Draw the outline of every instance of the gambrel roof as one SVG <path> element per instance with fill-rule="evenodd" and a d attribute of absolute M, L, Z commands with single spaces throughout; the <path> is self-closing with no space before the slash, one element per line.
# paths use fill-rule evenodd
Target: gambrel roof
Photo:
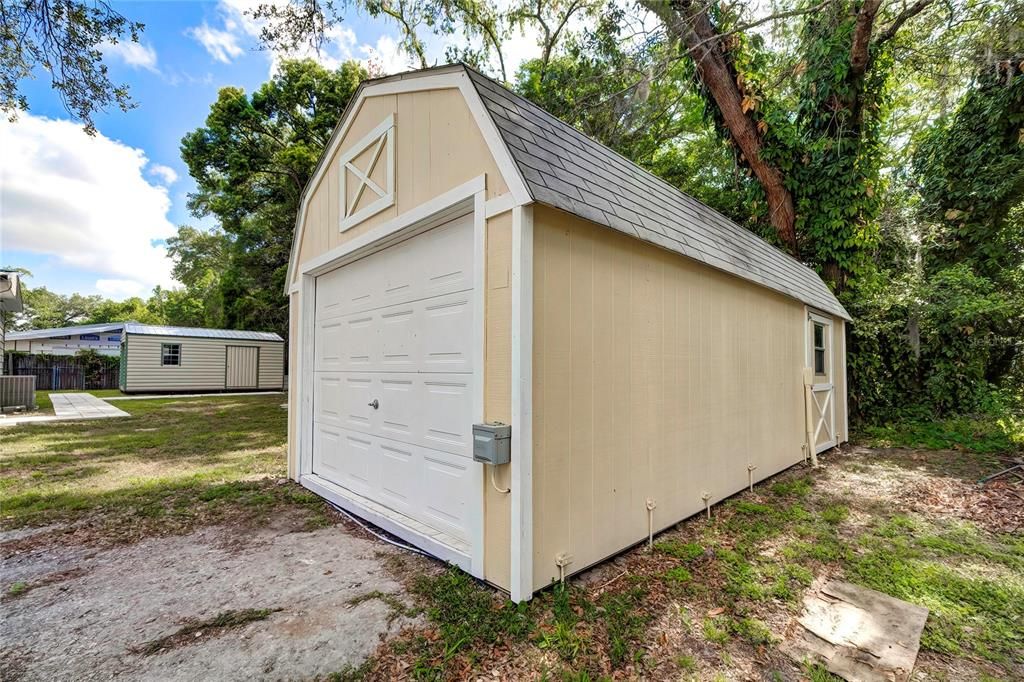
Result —
<path fill-rule="evenodd" d="M 488 125 L 496 128 L 498 142 L 492 145 L 492 154 L 510 158 L 519 177 L 506 179 L 511 188 L 523 187 L 531 200 L 580 217 L 685 256 L 719 270 L 760 285 L 818 309 L 849 320 L 849 314 L 815 271 L 696 199 L 688 195 L 470 67 L 456 64 L 364 81 L 351 100 L 303 197 L 304 201 L 334 149 L 346 119 L 354 113 L 362 96 L 372 96 L 374 86 L 410 82 L 426 77 L 455 74 L 466 78 L 471 87 L 462 88 L 467 97 L 478 96 Z M 300 209 L 287 282 L 290 282 L 298 251 L 302 217 Z"/>
<path fill-rule="evenodd" d="M 681 254 L 715 268 L 756 283 L 848 320 L 850 316 L 829 288 L 813 270 L 721 214 L 526 100 L 468 67 L 467 72 L 516 163 L 534 200 Z"/>

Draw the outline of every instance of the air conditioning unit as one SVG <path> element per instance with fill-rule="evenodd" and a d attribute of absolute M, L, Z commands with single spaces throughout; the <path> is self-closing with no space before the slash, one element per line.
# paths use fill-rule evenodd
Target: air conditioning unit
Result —
<path fill-rule="evenodd" d="M 19 274 L 10 272 L 0 272 L 0 311 L 21 312 L 23 308 Z"/>

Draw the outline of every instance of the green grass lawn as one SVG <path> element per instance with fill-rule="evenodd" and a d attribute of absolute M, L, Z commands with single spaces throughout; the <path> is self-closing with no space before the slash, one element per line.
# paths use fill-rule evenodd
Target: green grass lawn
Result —
<path fill-rule="evenodd" d="M 132 414 L 130 418 L 56 423 L 24 424 L 4 429 L 0 446 L 0 494 L 3 498 L 0 526 L 7 528 L 89 520 L 91 525 L 110 535 L 137 536 L 155 528 L 187 527 L 194 523 L 240 512 L 253 516 L 269 514 L 280 502 L 322 507 L 315 496 L 291 485 L 276 484 L 286 473 L 286 415 L 280 395 L 236 397 L 174 398 L 121 402 L 118 407 Z"/>
<path fill-rule="evenodd" d="M 119 389 L 99 389 L 97 390 L 63 390 L 59 391 L 39 390 L 35 392 L 37 411 L 53 413 L 52 402 L 49 397 L 51 393 L 68 393 L 85 392 L 90 393 L 99 398 L 114 397 L 123 395 Z"/>

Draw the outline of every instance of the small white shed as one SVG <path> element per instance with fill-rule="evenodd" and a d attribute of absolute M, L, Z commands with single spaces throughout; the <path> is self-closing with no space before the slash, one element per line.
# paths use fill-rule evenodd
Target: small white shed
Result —
<path fill-rule="evenodd" d="M 284 341 L 277 333 L 268 332 L 161 326 L 125 323 L 121 351 L 120 389 L 127 393 L 152 392 L 197 392 L 268 390 L 280 390 L 283 386 Z"/>

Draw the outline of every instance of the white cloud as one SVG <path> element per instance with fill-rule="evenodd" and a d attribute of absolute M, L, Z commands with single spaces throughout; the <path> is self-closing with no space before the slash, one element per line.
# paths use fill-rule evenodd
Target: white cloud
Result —
<path fill-rule="evenodd" d="M 179 177 L 176 171 L 168 166 L 160 164 L 153 164 L 149 169 L 149 174 L 156 177 L 160 180 L 162 180 L 164 185 L 168 186 L 175 183 Z"/>
<path fill-rule="evenodd" d="M 216 29 L 209 26 L 205 21 L 199 26 L 188 29 L 185 34 L 199 42 L 214 59 L 225 63 L 229 63 L 243 54 L 244 50 L 239 44 L 239 36 L 236 31 L 237 27 L 236 21 L 227 20 L 224 29 Z"/>
<path fill-rule="evenodd" d="M 98 292 L 109 298 L 120 299 L 136 296 L 142 296 L 148 293 L 148 289 L 142 283 L 135 280 L 117 279 L 98 279 L 95 284 L 95 287 Z"/>
<path fill-rule="evenodd" d="M 392 74 L 407 71 L 416 68 L 414 60 L 404 51 L 396 40 L 389 35 L 381 35 L 374 46 L 364 44 L 359 49 L 366 57 L 366 61 L 371 65 L 377 67 L 374 71 L 378 69 L 384 74 Z"/>
<path fill-rule="evenodd" d="M 157 53 L 153 47 L 128 40 L 115 43 L 106 43 L 102 48 L 104 55 L 115 56 L 128 65 L 137 68 L 143 68 L 158 74 L 157 63 Z"/>
<path fill-rule="evenodd" d="M 362 43 L 351 28 L 341 23 L 327 30 L 319 50 L 309 46 L 303 46 L 295 50 L 265 50 L 269 63 L 269 76 L 274 76 L 282 59 L 310 58 L 330 69 L 336 69 L 345 61 L 357 59 L 376 66 L 385 73 L 394 73 L 408 70 L 413 67 L 410 59 L 400 47 L 397 40 L 389 35 L 380 36 L 374 44 Z M 243 45 L 258 46 L 260 37 L 265 21 L 253 19 L 251 11 L 263 4 L 285 6 L 289 0 L 220 0 L 218 8 L 222 18 L 221 27 L 214 27 L 205 22 L 199 26 L 188 29 L 186 33 L 201 43 L 213 58 L 226 63 L 241 55 L 244 51 Z"/>
<path fill-rule="evenodd" d="M 172 286 L 171 265 L 162 242 L 177 231 L 167 216 L 171 203 L 166 188 L 149 183 L 143 174 L 148 162 L 144 152 L 98 134 L 94 138 L 84 134 L 77 123 L 24 114 L 14 123 L 0 118 L 0 219 L 6 248 L 48 255 L 63 267 L 92 273 L 121 292 L 132 286 L 144 292 L 155 285 Z"/>

